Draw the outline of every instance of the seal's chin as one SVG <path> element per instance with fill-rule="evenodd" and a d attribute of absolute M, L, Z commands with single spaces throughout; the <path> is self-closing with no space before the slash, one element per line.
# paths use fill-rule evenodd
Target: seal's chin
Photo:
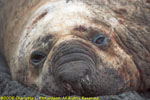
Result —
<path fill-rule="evenodd" d="M 87 88 L 91 86 L 92 81 L 91 77 L 93 72 L 95 69 L 95 64 L 92 53 L 89 51 L 89 47 L 86 47 L 84 44 L 84 48 L 81 44 L 81 42 L 79 45 L 79 42 L 69 42 L 69 44 L 65 42 L 59 45 L 52 57 L 51 63 L 52 61 L 52 71 L 53 75 L 58 87 L 63 90 L 64 90 L 68 93 L 67 95 L 73 94 L 78 95 L 84 95 L 87 93 L 85 92 L 91 91 Z"/>

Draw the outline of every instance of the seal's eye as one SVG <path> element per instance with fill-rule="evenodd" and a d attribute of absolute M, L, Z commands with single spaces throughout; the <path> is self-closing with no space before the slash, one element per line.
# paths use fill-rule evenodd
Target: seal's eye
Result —
<path fill-rule="evenodd" d="M 107 37 L 105 35 L 101 34 L 97 34 L 93 39 L 93 43 L 94 43 L 99 46 L 105 46 L 107 43 Z"/>
<path fill-rule="evenodd" d="M 39 65 L 40 64 L 45 60 L 46 56 L 43 52 L 39 52 L 35 51 L 37 52 L 33 52 L 31 56 L 30 62 L 34 65 Z"/>

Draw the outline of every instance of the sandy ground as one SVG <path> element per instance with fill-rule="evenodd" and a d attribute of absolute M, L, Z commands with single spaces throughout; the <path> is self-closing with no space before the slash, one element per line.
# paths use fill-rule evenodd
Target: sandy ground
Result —
<path fill-rule="evenodd" d="M 17 82 L 12 80 L 11 77 L 8 66 L 7 65 L 5 61 L 2 57 L 1 55 L 0 57 L 0 96 L 17 96 L 21 97 L 23 96 L 28 97 L 32 97 L 47 96 L 45 95 L 40 93 L 28 87 L 23 86 Z M 134 91 L 133 92 L 129 92 L 120 94 L 119 95 L 103 96 L 99 96 L 99 100 L 150 100 L 150 92 L 140 93 L 138 93 Z M 81 98 L 80 96 L 79 98 Z"/>

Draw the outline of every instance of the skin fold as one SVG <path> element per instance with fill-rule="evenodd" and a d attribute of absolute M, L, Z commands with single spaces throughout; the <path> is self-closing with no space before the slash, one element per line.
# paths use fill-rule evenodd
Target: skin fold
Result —
<path fill-rule="evenodd" d="M 149 3 L 145 1 L 134 1 L 128 0 L 124 1 L 94 0 L 41 0 L 43 1 L 34 0 L 26 1 L 14 0 L 10 3 L 6 0 L 0 11 L 0 22 L 2 23 L 0 33 L 0 51 L 5 56 L 11 71 L 12 78 L 25 86 L 34 87 L 39 91 L 48 95 L 57 96 L 66 96 L 71 95 L 88 96 L 111 95 L 133 90 L 138 91 L 143 91 L 150 88 L 150 31 L 149 24 L 150 26 L 150 10 L 148 7 Z"/>

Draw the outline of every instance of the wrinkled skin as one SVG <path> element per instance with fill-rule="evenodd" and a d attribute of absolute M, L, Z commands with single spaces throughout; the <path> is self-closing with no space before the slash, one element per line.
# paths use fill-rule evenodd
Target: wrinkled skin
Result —
<path fill-rule="evenodd" d="M 7 23 L 10 23 L 9 20 L 13 20 L 10 25 L 8 24 L 6 31 L 2 30 L 3 34 L 0 35 L 0 38 L 4 37 L 1 43 L 1 50 L 4 54 L 10 67 L 13 79 L 18 81 L 23 84 L 32 87 L 36 87 L 41 92 L 49 95 L 58 96 L 73 95 L 92 96 L 116 94 L 128 91 L 136 90 L 138 91 L 150 89 L 150 45 L 149 47 L 150 39 L 150 28 L 148 27 L 150 20 L 149 21 L 150 13 L 149 8 L 143 9 L 141 5 L 138 9 L 135 1 L 117 2 L 118 1 L 109 2 L 109 6 L 107 0 L 91 1 L 67 1 L 63 0 L 43 1 L 36 4 L 37 0 L 32 0 L 29 6 L 28 2 L 24 4 L 20 0 L 20 4 L 25 5 L 21 8 L 22 13 L 12 9 L 12 16 L 16 11 L 20 20 L 15 17 L 10 17 Z M 97 38 L 97 36 L 103 36 L 103 39 Z M 8 7 L 7 6 L 3 8 L 7 11 Z M 5 12 L 1 11 L 1 13 L 5 15 Z M 144 11 L 148 11 L 146 15 Z M 117 6 L 113 7 L 115 3 Z M 14 0 L 13 3 L 18 1 Z M 5 17 L 1 17 L 2 20 Z"/>

